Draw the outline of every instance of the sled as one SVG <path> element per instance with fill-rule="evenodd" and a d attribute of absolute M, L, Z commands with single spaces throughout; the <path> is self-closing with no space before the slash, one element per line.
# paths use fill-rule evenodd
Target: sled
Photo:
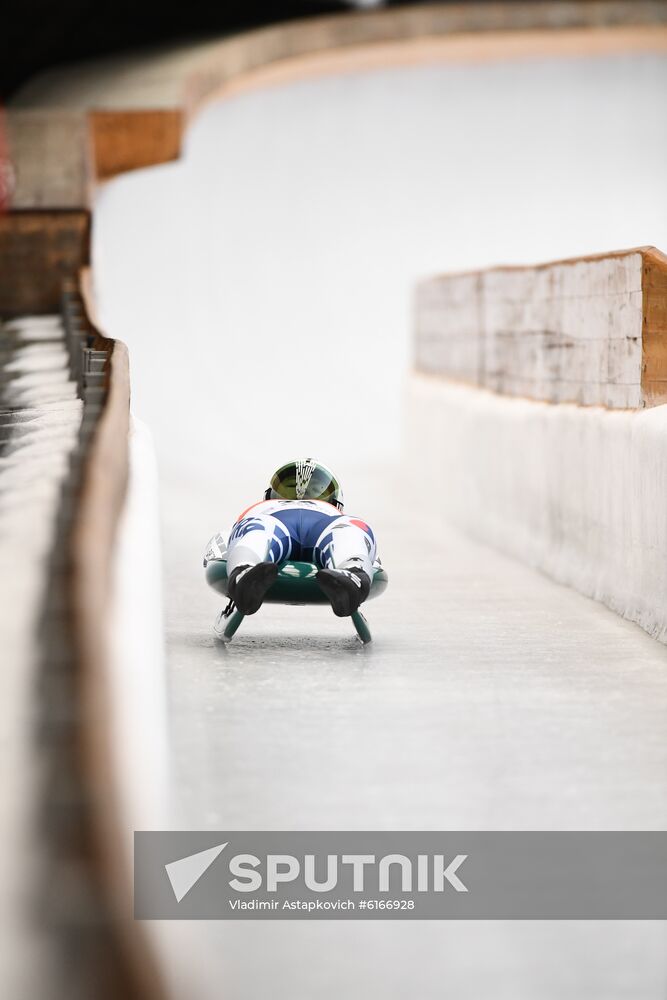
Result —
<path fill-rule="evenodd" d="M 265 596 L 264 603 L 301 606 L 319 604 L 329 605 L 329 601 L 315 580 L 319 568 L 311 562 L 287 561 L 281 565 L 277 578 Z M 230 641 L 237 631 L 245 616 L 230 602 L 217 618 L 214 627 L 215 634 L 223 641 Z M 217 592 L 228 598 L 227 581 L 227 559 L 211 559 L 206 562 L 205 570 L 207 583 Z M 374 567 L 372 584 L 367 600 L 377 597 L 386 589 L 388 577 L 382 566 L 376 563 Z M 372 638 L 368 623 L 359 609 L 350 616 L 359 640 L 365 644 L 370 643 Z"/>

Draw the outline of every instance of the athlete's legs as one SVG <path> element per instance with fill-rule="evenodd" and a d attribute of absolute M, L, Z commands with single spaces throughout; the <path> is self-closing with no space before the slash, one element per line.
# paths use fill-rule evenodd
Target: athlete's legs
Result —
<path fill-rule="evenodd" d="M 315 547 L 315 557 L 319 566 L 324 569 L 361 569 L 372 581 L 373 571 L 373 563 L 376 557 L 376 544 L 374 535 L 369 525 L 359 519 L 341 515 L 333 520 L 317 540 Z"/>
<path fill-rule="evenodd" d="M 315 550 L 315 559 L 322 568 L 317 572 L 317 582 L 330 601 L 334 612 L 337 616 L 344 617 L 355 613 L 369 594 L 373 576 L 373 562 L 376 556 L 376 547 L 373 533 L 367 523 L 342 515 L 332 522 L 318 540 Z"/>
<path fill-rule="evenodd" d="M 227 557 L 228 574 L 241 565 L 253 565 L 265 561 L 280 564 L 290 557 L 292 541 L 288 531 L 283 523 L 270 515 L 258 514 L 244 518 L 235 524 L 229 537 Z"/>
<path fill-rule="evenodd" d="M 256 613 L 276 578 L 279 564 L 290 558 L 312 558 L 320 568 L 317 577 L 318 583 L 330 600 L 335 613 L 341 616 L 352 614 L 368 595 L 373 575 L 373 563 L 376 557 L 376 544 L 372 529 L 363 521 L 343 515 L 331 517 L 314 510 L 298 508 L 283 511 L 277 516 L 265 514 L 250 515 L 237 522 L 230 535 L 227 554 L 228 592 L 243 615 Z"/>

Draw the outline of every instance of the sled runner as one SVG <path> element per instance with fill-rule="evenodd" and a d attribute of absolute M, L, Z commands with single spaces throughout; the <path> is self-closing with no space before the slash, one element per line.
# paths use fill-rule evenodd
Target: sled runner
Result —
<path fill-rule="evenodd" d="M 281 565 L 277 578 L 264 598 L 264 603 L 270 603 L 301 606 L 315 604 L 329 604 L 328 599 L 316 581 L 317 566 L 311 562 L 287 561 Z M 245 617 L 231 601 L 219 615 L 214 626 L 215 633 L 222 641 L 230 641 Z M 215 559 L 206 560 L 205 568 L 207 583 L 217 592 L 228 598 L 227 581 L 227 559 Z M 374 567 L 372 584 L 367 601 L 378 596 L 386 589 L 388 578 L 385 570 L 377 563 Z M 368 624 L 363 614 L 358 610 L 350 616 L 358 637 L 366 645 L 372 638 Z"/>

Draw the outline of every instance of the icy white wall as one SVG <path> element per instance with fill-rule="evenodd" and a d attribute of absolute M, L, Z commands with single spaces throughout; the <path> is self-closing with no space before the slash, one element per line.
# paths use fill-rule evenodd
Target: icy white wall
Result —
<path fill-rule="evenodd" d="M 432 494 L 436 508 L 468 533 L 501 549 L 605 604 L 667 643 L 667 406 L 633 412 L 563 404 L 550 404 L 510 398 L 433 377 L 414 375 L 409 385 L 411 453 L 422 456 L 413 471 L 421 489 Z"/>
<path fill-rule="evenodd" d="M 133 418 L 130 431 L 130 462 L 128 490 L 118 530 L 114 567 L 114 599 L 111 633 L 114 668 L 107 679 L 112 731 L 111 745 L 115 754 L 114 766 L 118 781 L 127 854 L 131 859 L 133 830 L 158 826 L 165 821 L 167 772 L 167 696 L 164 666 L 161 571 L 162 544 L 159 528 L 158 479 L 152 436 L 140 421 Z"/>

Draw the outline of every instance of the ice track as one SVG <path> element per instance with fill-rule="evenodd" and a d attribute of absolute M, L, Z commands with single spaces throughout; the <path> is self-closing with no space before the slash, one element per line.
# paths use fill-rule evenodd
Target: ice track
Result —
<path fill-rule="evenodd" d="M 192 129 L 183 163 L 121 178 L 103 191 L 96 214 L 95 261 L 102 318 L 108 333 L 130 343 L 136 411 L 153 427 L 161 470 L 174 827 L 204 828 L 664 829 L 667 822 L 667 651 L 609 610 L 469 540 L 440 529 L 418 482 L 408 482 L 400 459 L 403 387 L 409 360 L 410 289 L 417 278 L 432 271 L 550 258 L 646 242 L 667 246 L 667 196 L 661 179 L 667 139 L 660 103 L 667 81 L 666 60 L 648 55 L 388 71 L 301 83 L 241 97 L 207 110 Z M 667 940 L 661 924 L 272 924 L 259 922 L 189 927 L 203 996 L 319 998 L 571 998 L 660 998 L 667 988 Z M 374 524 L 391 581 L 386 595 L 367 610 L 376 642 L 364 651 L 346 626 L 321 609 L 263 609 L 226 649 L 215 642 L 210 627 L 219 603 L 205 588 L 200 557 L 208 537 L 258 495 L 271 468 L 296 453 L 315 451 L 344 481 L 350 510 Z"/>

